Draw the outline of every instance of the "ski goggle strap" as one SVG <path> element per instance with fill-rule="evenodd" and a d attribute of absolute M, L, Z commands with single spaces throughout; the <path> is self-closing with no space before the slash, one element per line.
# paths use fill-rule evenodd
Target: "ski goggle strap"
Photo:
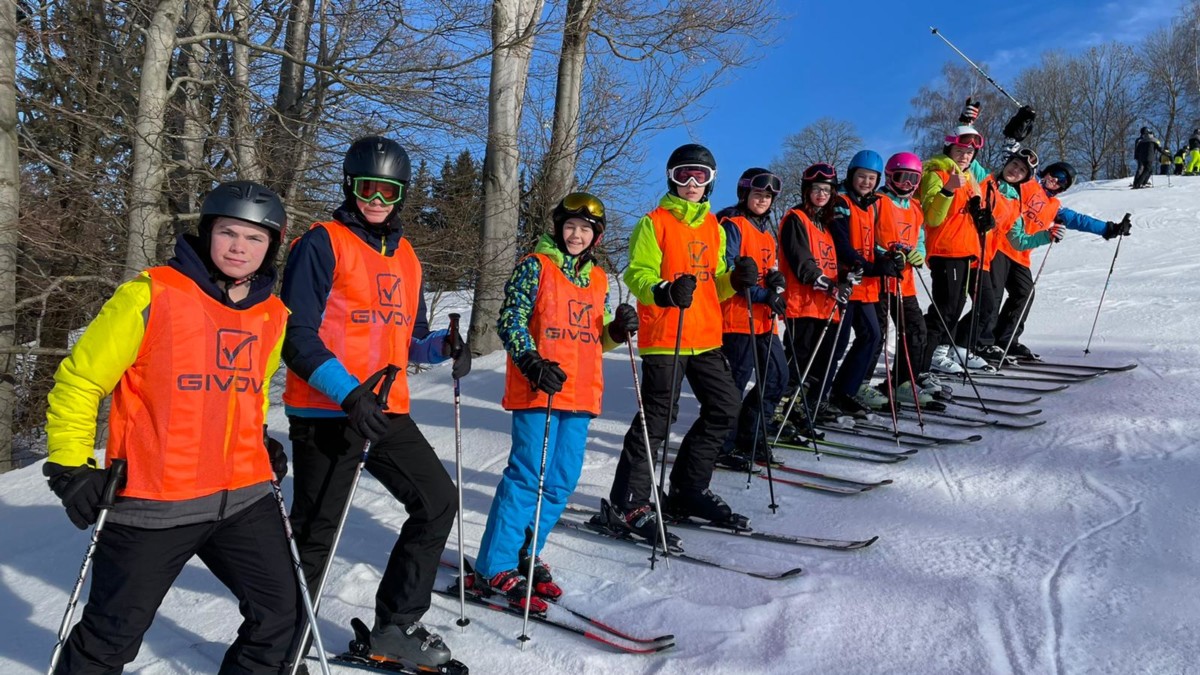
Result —
<path fill-rule="evenodd" d="M 781 181 L 779 177 L 773 174 L 767 173 L 762 173 L 749 178 L 743 178 L 739 180 L 738 187 L 769 192 L 773 196 L 779 195 L 781 191 Z"/>
<path fill-rule="evenodd" d="M 819 163 L 811 166 L 802 174 L 802 179 L 806 181 L 812 181 L 824 179 L 835 183 L 837 175 L 836 170 L 833 166 L 826 163 Z"/>
<path fill-rule="evenodd" d="M 698 164 L 687 164 L 669 168 L 667 173 L 670 181 L 676 185 L 681 186 L 693 185 L 703 187 L 709 185 L 715 178 L 716 170 L 710 167 Z"/>
<path fill-rule="evenodd" d="M 378 199 L 385 205 L 394 205 L 401 201 L 404 191 L 404 184 L 394 180 L 372 177 L 353 177 L 352 192 L 357 199 L 368 202 Z"/>
<path fill-rule="evenodd" d="M 984 144 L 984 139 L 982 135 L 976 134 L 963 134 L 959 135 L 949 135 L 945 137 L 945 144 L 954 145 L 968 148 L 976 150 L 983 148 Z"/>
<path fill-rule="evenodd" d="M 909 192 L 916 189 L 920 182 L 921 178 L 921 174 L 917 172 L 908 170 L 899 170 L 891 172 L 887 177 L 888 183 L 894 188 L 902 192 Z"/>
<path fill-rule="evenodd" d="M 605 208 L 603 203 L 597 196 L 584 192 L 575 192 L 564 197 L 562 201 L 562 209 L 570 215 L 584 215 L 590 217 L 590 220 L 603 222 L 605 218 Z"/>
<path fill-rule="evenodd" d="M 1038 156 L 1034 150 L 1027 148 L 1022 148 L 1015 153 L 1012 157 L 1012 159 L 1019 159 L 1026 163 L 1030 168 L 1031 172 L 1037 169 L 1039 161 Z"/>

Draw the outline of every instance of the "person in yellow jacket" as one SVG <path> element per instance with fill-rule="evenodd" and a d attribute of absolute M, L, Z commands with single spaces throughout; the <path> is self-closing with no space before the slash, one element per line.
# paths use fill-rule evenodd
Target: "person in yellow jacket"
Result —
<path fill-rule="evenodd" d="M 670 491 L 663 509 L 675 518 L 695 518 L 721 524 L 748 525 L 748 519 L 736 513 L 709 488 L 715 461 L 734 422 L 742 400 L 723 352 L 723 319 L 721 301 L 758 284 L 758 265 L 748 256 L 737 258 L 731 271 L 725 261 L 726 234 L 710 210 L 708 199 L 716 174 L 716 160 L 706 147 L 689 143 L 674 150 L 667 163 L 668 191 L 656 208 L 638 222 L 630 237 L 629 264 L 623 279 L 638 302 L 639 321 L 638 344 L 642 359 L 641 388 L 646 426 L 653 451 L 658 452 L 667 438 L 671 421 L 677 413 L 680 379 L 685 375 L 700 405 L 699 416 L 682 441 L 670 475 Z M 604 502 L 596 523 L 620 534 L 630 534 L 652 542 L 658 537 L 658 522 L 651 501 L 652 484 L 640 417 L 635 417 L 624 439 L 622 452 L 608 501 Z M 667 532 L 668 545 L 675 545 L 674 536 Z"/>
<path fill-rule="evenodd" d="M 80 622 L 72 629 L 55 672 L 74 675 L 118 673 L 134 658 L 163 598 L 187 562 L 195 555 L 237 596 L 243 621 L 218 670 L 222 674 L 277 673 L 288 654 L 297 623 L 297 587 L 281 516 L 270 483 L 288 472 L 283 446 L 266 436 L 269 382 L 279 363 L 287 310 L 272 292 L 276 278 L 274 261 L 287 219 L 276 194 L 257 183 L 238 181 L 218 185 L 203 201 L 198 235 L 182 235 L 168 264 L 148 269 L 118 288 L 57 370 L 47 412 L 48 460 L 42 470 L 76 528 L 94 523 L 108 472 L 98 468 L 93 452 L 100 401 L 113 394 L 106 462 L 126 461 L 126 478 L 96 548 L 91 591 Z"/>

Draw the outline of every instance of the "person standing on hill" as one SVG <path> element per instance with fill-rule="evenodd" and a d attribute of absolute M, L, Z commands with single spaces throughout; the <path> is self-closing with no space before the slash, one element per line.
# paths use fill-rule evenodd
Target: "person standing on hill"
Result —
<path fill-rule="evenodd" d="M 1141 127 L 1139 138 L 1136 143 L 1134 152 L 1137 168 L 1132 187 L 1134 189 L 1145 188 L 1154 172 L 1154 164 L 1161 153 L 1161 144 L 1148 127 Z"/>

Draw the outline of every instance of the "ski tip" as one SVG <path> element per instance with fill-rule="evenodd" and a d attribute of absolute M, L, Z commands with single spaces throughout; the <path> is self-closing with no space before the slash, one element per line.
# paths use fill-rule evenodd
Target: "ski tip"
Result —
<path fill-rule="evenodd" d="M 858 548 L 865 548 L 870 546 L 876 542 L 880 537 L 876 535 L 864 541 Z"/>
<path fill-rule="evenodd" d="M 752 575 L 761 578 L 775 580 L 793 578 L 802 574 L 804 569 L 797 567 L 781 573 L 775 574 L 756 574 Z"/>
<path fill-rule="evenodd" d="M 885 479 L 876 483 L 876 486 L 880 486 L 889 485 L 893 484 L 893 479 L 888 478 L 890 479 Z"/>

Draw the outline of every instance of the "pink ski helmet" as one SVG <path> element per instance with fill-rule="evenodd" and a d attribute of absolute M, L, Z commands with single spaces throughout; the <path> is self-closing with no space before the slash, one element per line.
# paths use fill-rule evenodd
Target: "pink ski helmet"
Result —
<path fill-rule="evenodd" d="M 885 175 L 889 186 L 899 194 L 908 194 L 915 191 L 920 181 L 923 168 L 921 160 L 916 154 L 909 152 L 902 152 L 892 155 L 888 160 L 885 167 Z"/>

